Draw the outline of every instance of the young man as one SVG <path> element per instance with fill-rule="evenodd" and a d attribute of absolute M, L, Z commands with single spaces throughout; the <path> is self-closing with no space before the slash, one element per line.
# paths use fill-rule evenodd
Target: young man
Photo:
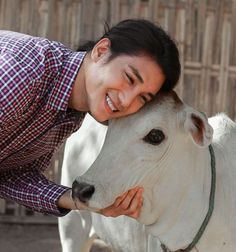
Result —
<path fill-rule="evenodd" d="M 47 167 L 54 153 L 67 137 L 80 127 L 86 112 L 90 113 L 98 122 L 105 122 L 110 119 L 125 116 L 136 112 L 156 95 L 159 90 L 168 90 L 173 88 L 177 83 L 180 73 L 180 67 L 178 51 L 175 44 L 165 32 L 159 27 L 146 20 L 125 20 L 108 30 L 98 41 L 89 43 L 81 47 L 78 52 L 74 52 L 57 42 L 13 32 L 5 31 L 0 32 L 0 175 L 0 197 L 13 200 L 34 210 L 62 217 L 72 209 L 77 209 L 81 208 L 74 203 L 70 196 L 70 189 L 47 180 L 42 173 Z M 136 187 L 117 198 L 113 205 L 101 210 L 101 214 L 108 216 L 118 216 L 124 214 L 136 218 L 139 214 L 142 202 L 142 188 Z"/>

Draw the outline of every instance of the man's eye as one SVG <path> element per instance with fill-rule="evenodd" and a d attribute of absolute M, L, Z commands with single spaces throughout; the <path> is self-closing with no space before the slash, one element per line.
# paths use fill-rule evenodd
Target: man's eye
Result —
<path fill-rule="evenodd" d="M 145 103 L 149 100 L 143 95 L 140 95 L 141 98 L 143 103 Z"/>
<path fill-rule="evenodd" d="M 125 73 L 126 76 L 129 82 L 129 83 L 133 84 L 134 82 L 134 80 L 129 74 Z"/>

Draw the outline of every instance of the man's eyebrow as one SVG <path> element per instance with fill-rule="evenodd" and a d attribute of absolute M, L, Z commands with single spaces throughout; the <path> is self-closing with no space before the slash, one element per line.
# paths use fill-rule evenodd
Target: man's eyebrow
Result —
<path fill-rule="evenodd" d="M 144 83 L 143 79 L 139 72 L 136 68 L 131 65 L 128 65 L 130 69 L 131 69 L 133 73 L 141 83 Z"/>

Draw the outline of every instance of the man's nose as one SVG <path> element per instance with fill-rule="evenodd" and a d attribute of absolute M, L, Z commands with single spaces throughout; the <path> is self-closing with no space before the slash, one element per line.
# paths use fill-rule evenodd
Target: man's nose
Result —
<path fill-rule="evenodd" d="M 132 103 L 133 103 L 137 96 L 136 92 L 134 90 L 130 89 L 128 89 L 121 91 L 119 95 L 120 105 L 120 110 L 124 111 L 125 110 L 129 107 L 130 107 Z"/>

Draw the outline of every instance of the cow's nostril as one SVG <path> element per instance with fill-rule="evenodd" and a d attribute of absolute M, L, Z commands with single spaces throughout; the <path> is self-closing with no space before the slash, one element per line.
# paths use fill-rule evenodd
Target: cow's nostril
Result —
<path fill-rule="evenodd" d="M 80 201 L 85 203 L 87 201 L 90 199 L 95 191 L 95 187 L 92 185 L 88 184 L 84 182 L 79 182 L 75 180 L 72 185 L 72 198 L 74 199 L 79 198 Z"/>
<path fill-rule="evenodd" d="M 90 199 L 93 194 L 95 190 L 94 186 L 90 185 L 86 186 L 81 190 L 81 191 L 79 195 L 80 200 L 83 201 L 83 200 L 85 201 L 89 199 Z"/>

